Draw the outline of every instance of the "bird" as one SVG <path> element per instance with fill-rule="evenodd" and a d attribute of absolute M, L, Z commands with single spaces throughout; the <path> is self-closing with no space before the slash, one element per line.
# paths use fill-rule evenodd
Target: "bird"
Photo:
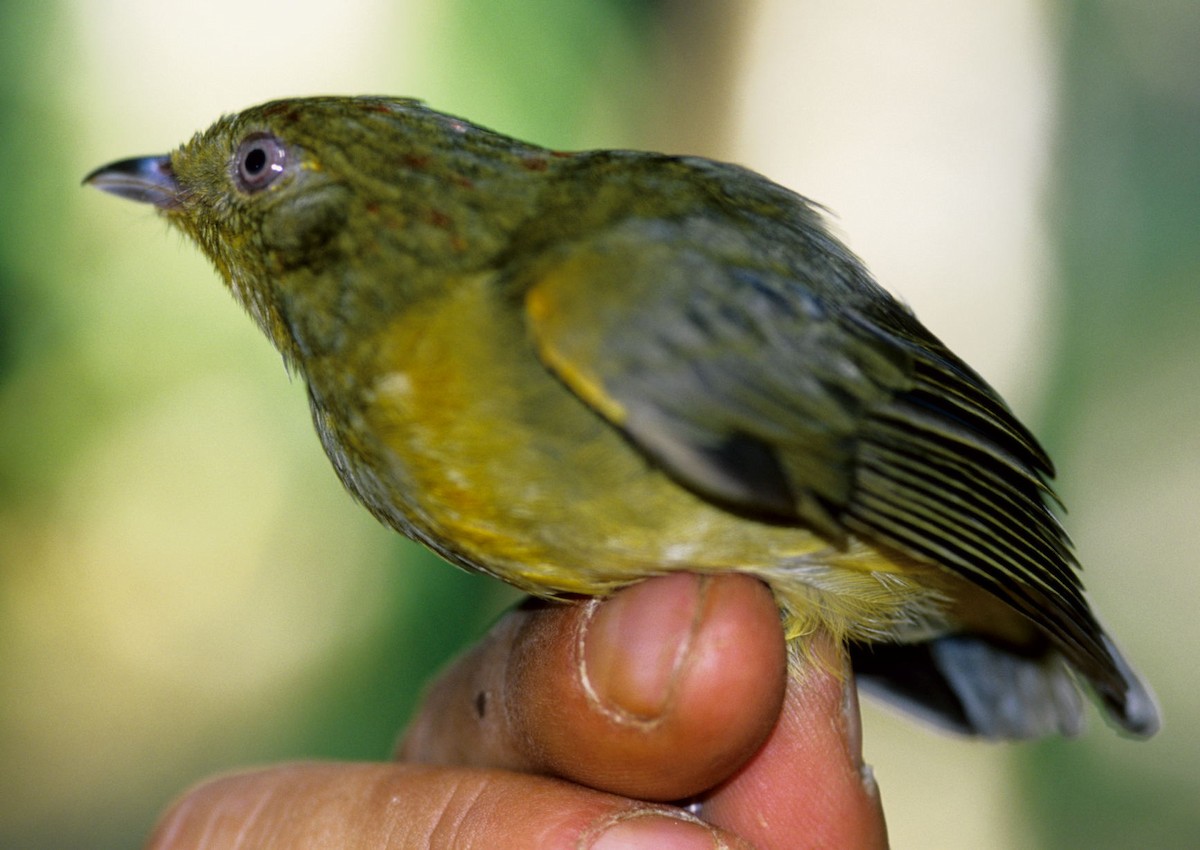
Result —
<path fill-rule="evenodd" d="M 601 596 L 645 578 L 677 571 L 750 573 L 772 588 L 797 669 L 808 637 L 821 630 L 846 646 L 859 687 L 910 714 L 952 733 L 996 740 L 1079 734 L 1089 691 L 1117 731 L 1144 739 L 1160 727 L 1157 702 L 1100 624 L 1084 594 L 1071 542 L 1056 514 L 1052 461 L 995 390 L 873 279 L 863 262 L 831 232 L 822 206 L 746 168 L 705 158 L 623 150 L 557 151 L 518 140 L 407 98 L 327 96 L 277 100 L 223 117 L 169 154 L 119 160 L 89 173 L 85 184 L 153 207 L 206 254 L 233 295 L 305 384 L 314 427 L 340 481 L 379 520 L 460 567 L 494 576 L 542 599 Z"/>

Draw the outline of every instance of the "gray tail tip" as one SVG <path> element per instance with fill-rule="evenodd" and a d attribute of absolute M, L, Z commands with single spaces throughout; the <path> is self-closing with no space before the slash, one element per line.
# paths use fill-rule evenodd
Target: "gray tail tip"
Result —
<path fill-rule="evenodd" d="M 1103 641 L 1113 660 L 1125 684 L 1125 692 L 1120 695 L 1108 693 L 1102 695 L 1111 719 L 1120 731 L 1137 738 L 1150 738 L 1161 729 L 1161 715 L 1157 699 L 1151 690 L 1133 670 L 1117 647 L 1107 635 L 1103 635 Z"/>

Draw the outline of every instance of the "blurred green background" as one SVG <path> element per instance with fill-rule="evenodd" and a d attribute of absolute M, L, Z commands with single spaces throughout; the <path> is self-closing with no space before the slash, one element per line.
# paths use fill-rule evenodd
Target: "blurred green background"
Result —
<path fill-rule="evenodd" d="M 1159 693 L 1167 726 L 1151 743 L 1124 741 L 1097 721 L 1082 740 L 998 747 L 944 738 L 866 705 L 866 757 L 877 769 L 895 847 L 1058 848 L 1194 847 L 1200 832 L 1200 695 L 1197 554 L 1200 550 L 1200 232 L 1200 3 L 1078 0 L 992 4 L 679 0 L 597 0 L 587 3 L 413 0 L 167 4 L 135 0 L 0 3 L 0 848 L 136 847 L 169 799 L 208 773 L 303 756 L 383 759 L 426 678 L 513 599 L 498 583 L 462 575 L 380 528 L 341 491 L 311 432 L 303 394 L 197 253 L 147 211 L 78 187 L 87 170 L 118 157 L 166 151 L 219 115 L 274 97 L 328 92 L 409 94 L 517 136 L 557 147 L 649 147 L 739 160 L 830 206 L 847 241 L 932 328 L 994 382 L 1050 445 L 1093 601 Z"/>

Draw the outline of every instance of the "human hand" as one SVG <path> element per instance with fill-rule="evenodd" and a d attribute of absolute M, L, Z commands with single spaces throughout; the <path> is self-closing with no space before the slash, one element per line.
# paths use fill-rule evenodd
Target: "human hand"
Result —
<path fill-rule="evenodd" d="M 493 848 L 716 847 L 885 847 L 886 835 L 876 786 L 861 766 L 858 713 L 852 684 L 838 650 L 818 635 L 811 653 L 821 661 L 789 681 L 775 603 L 763 585 L 742 575 L 699 576 L 679 574 L 644 582 L 597 603 L 526 606 L 511 613 L 435 683 L 391 764 L 299 763 L 219 778 L 190 791 L 166 815 L 149 842 L 152 850 L 249 847 Z M 694 813 L 664 802 L 688 800 Z"/>

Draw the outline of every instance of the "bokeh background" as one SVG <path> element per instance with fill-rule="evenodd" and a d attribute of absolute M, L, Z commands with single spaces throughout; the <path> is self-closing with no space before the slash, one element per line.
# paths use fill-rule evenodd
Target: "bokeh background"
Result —
<path fill-rule="evenodd" d="M 221 113 L 283 95 L 374 92 L 414 95 L 495 128 L 555 147 L 647 147 L 727 158 L 753 167 L 829 206 L 849 243 L 928 324 L 996 384 L 1052 449 L 1093 601 L 1160 694 L 1167 727 L 1150 743 L 1127 742 L 1096 721 L 1083 740 L 1000 747 L 944 738 L 866 705 L 866 754 L 880 781 L 896 848 L 1187 848 L 1200 842 L 1200 688 L 1198 595 L 1200 456 L 1200 5 L 1190 0 L 1011 0 L 1001 3 L 756 0 L 374 0 L 165 3 L 160 0 L 0 1 L 0 847 L 12 848 L 136 847 L 169 799 L 205 774 L 298 756 L 383 759 L 427 677 L 513 599 L 498 583 L 462 575 L 380 528 L 342 492 L 312 434 L 302 393 L 199 255 L 146 210 L 78 187 L 87 170 L 118 157 L 168 150 Z"/>

